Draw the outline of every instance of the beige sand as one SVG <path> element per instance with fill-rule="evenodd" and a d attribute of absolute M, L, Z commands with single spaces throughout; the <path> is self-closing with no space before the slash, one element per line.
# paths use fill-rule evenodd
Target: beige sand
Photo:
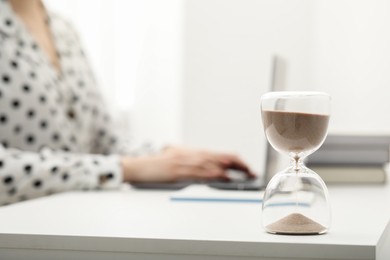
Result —
<path fill-rule="evenodd" d="M 272 233 L 287 234 L 302 234 L 300 235 L 318 234 L 323 233 L 326 229 L 324 226 L 299 213 L 293 213 L 267 226 L 266 229 L 267 231 Z"/>

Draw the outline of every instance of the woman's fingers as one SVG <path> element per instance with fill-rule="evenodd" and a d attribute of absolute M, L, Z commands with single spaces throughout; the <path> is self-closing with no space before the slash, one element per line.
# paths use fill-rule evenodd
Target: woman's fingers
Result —
<path fill-rule="evenodd" d="M 256 176 L 250 169 L 246 163 L 241 160 L 238 156 L 230 154 L 224 154 L 220 155 L 221 159 L 220 159 L 222 163 L 226 169 L 235 169 L 240 171 L 244 173 L 247 177 L 252 178 L 253 178 Z"/>
<path fill-rule="evenodd" d="M 207 180 L 216 179 L 229 180 L 229 179 L 224 168 L 219 165 L 218 164 L 203 160 L 193 160 L 193 158 L 187 161 L 183 161 L 177 169 L 178 173 L 180 179 L 197 179 L 201 180 L 203 179 Z"/>
<path fill-rule="evenodd" d="M 227 169 L 235 169 L 240 171 L 249 178 L 253 178 L 255 176 L 246 164 L 237 156 L 233 154 L 212 152 L 205 150 L 196 150 L 180 148 L 170 148 L 164 154 L 171 159 L 176 166 L 176 174 L 178 179 L 188 179 L 192 178 L 199 179 L 218 179 L 229 180 L 227 173 Z"/>

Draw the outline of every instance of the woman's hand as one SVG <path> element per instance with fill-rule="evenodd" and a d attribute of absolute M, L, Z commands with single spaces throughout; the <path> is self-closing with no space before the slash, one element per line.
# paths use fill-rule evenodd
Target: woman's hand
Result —
<path fill-rule="evenodd" d="M 123 157 L 121 162 L 123 167 L 124 181 L 129 182 L 169 182 L 188 179 L 216 179 L 229 180 L 225 170 L 230 169 L 236 169 L 242 171 L 249 179 L 255 176 L 244 162 L 235 155 L 231 154 L 214 152 L 176 147 L 171 147 L 166 149 L 162 152 L 156 155 L 140 157 Z"/>

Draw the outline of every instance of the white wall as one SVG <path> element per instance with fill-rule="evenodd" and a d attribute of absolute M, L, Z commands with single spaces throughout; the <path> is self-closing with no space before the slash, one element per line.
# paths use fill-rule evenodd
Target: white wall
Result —
<path fill-rule="evenodd" d="M 132 127 L 134 140 L 143 141 L 150 141 L 155 144 L 160 145 L 166 143 L 171 143 L 176 144 L 181 142 L 181 123 L 182 109 L 181 105 L 182 85 L 182 49 L 183 25 L 182 21 L 183 11 L 183 4 L 181 0 L 146 0 L 144 7 L 145 9 L 144 16 L 139 18 L 138 22 L 145 27 L 139 41 L 136 74 L 136 84 L 134 100 L 134 105 L 132 109 Z"/>
<path fill-rule="evenodd" d="M 255 0 L 240 1 L 236 0 L 187 0 L 185 7 L 184 69 L 183 90 L 183 142 L 195 146 L 206 147 L 238 153 L 258 171 L 262 169 L 264 162 L 264 150 L 265 140 L 262 127 L 260 111 L 260 95 L 270 90 L 271 68 L 271 55 L 276 54 L 284 59 L 287 63 L 286 87 L 292 89 L 305 89 L 309 88 L 311 38 L 310 37 L 311 23 L 307 21 L 311 18 L 311 1 Z"/>
<path fill-rule="evenodd" d="M 333 111 L 331 118 L 330 131 L 340 133 L 369 133 L 373 134 L 390 133 L 390 83 L 390 1 L 382 0 L 316 0 L 314 7 L 314 20 L 315 25 L 313 61 L 314 71 L 313 84 L 316 89 L 327 91 L 333 96 Z"/>

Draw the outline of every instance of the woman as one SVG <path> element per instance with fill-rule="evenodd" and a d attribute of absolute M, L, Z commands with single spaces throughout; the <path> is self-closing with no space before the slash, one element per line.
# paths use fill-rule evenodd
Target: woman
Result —
<path fill-rule="evenodd" d="M 188 178 L 212 179 L 217 178 L 228 179 L 225 170 L 229 168 L 242 169 L 249 177 L 254 176 L 245 164 L 235 155 L 171 147 L 159 152 L 135 157 L 136 151 L 128 151 L 119 155 L 117 147 L 118 139 L 112 130 L 111 120 L 105 108 L 76 33 L 69 24 L 57 16 L 46 11 L 40 0 L 1 0 L 0 5 L 0 142 L 0 204 L 6 204 L 68 190 L 85 189 L 104 189 L 117 188 L 123 182 L 165 182 Z"/>

